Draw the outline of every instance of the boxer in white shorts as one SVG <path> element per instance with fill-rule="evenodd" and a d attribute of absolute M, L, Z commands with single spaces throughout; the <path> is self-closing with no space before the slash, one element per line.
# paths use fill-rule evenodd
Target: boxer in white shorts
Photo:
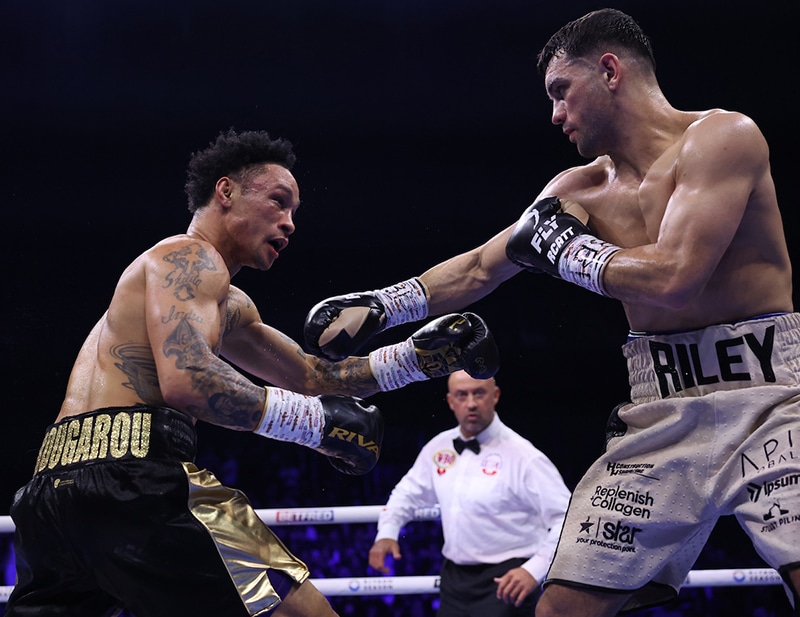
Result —
<path fill-rule="evenodd" d="M 633 335 L 625 347 L 633 403 L 617 408 L 612 417 L 607 451 L 590 469 L 575 489 L 559 546 L 571 545 L 568 551 L 558 550 L 547 581 L 634 593 L 623 611 L 673 599 L 704 545 L 719 516 L 734 514 L 767 564 L 780 571 L 800 561 L 800 546 L 796 540 L 800 531 L 800 356 L 796 342 L 800 336 L 800 315 L 793 313 L 681 333 L 662 335 Z"/>
<path fill-rule="evenodd" d="M 673 106 L 659 85 L 652 43 L 632 17 L 612 7 L 589 12 L 556 30 L 538 54 L 537 65 L 553 107 L 549 118 L 587 161 L 565 169 L 549 179 L 517 221 L 474 248 L 445 259 L 414 278 L 371 291 L 334 296 L 315 305 L 306 317 L 305 338 L 310 349 L 332 358 L 347 357 L 378 333 L 397 325 L 470 306 L 524 270 L 548 274 L 620 302 L 631 332 L 695 334 L 645 337 L 628 345 L 635 406 L 618 411 L 628 428 L 626 434 L 610 440 L 609 451 L 579 487 L 550 578 L 536 606 L 536 617 L 612 617 L 630 605 L 629 597 L 652 576 L 655 593 L 634 603 L 668 600 L 708 534 L 712 520 L 727 512 L 737 514 L 766 560 L 780 568 L 796 605 L 800 606 L 800 553 L 786 554 L 792 542 L 781 542 L 795 527 L 791 517 L 800 504 L 789 502 L 797 472 L 786 418 L 800 410 L 785 403 L 797 395 L 795 360 L 786 357 L 800 342 L 796 332 L 786 329 L 796 316 L 776 317 L 770 357 L 764 356 L 768 324 L 752 317 L 794 313 L 792 267 L 770 162 L 770 146 L 752 117 L 719 108 L 686 111 Z M 567 318 L 554 324 L 550 318 L 567 300 L 534 276 L 529 291 L 514 299 L 532 310 L 510 309 L 519 316 L 510 330 L 520 339 L 553 335 L 566 325 L 582 328 L 571 307 Z M 571 375 L 580 372 L 590 352 L 582 344 L 565 370 L 565 388 L 576 387 Z M 530 350 L 530 377 L 544 390 L 555 386 L 540 379 L 538 366 L 549 359 L 538 350 Z M 492 220 L 495 203 L 491 206 L 477 224 Z M 595 565 L 577 563 L 594 555 Z M 552 154 L 540 147 L 544 161 Z"/>

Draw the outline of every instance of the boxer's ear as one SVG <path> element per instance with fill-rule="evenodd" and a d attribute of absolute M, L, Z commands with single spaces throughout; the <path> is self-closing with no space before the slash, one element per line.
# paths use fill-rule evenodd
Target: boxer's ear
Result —
<path fill-rule="evenodd" d="M 215 195 L 217 199 L 222 205 L 226 207 L 230 205 L 231 196 L 233 191 L 233 182 L 229 177 L 225 176 L 218 180 L 215 186 Z"/>
<path fill-rule="evenodd" d="M 621 64 L 619 57 L 612 53 L 608 52 L 603 54 L 599 60 L 599 66 L 603 73 L 606 82 L 611 90 L 616 90 L 620 84 Z"/>

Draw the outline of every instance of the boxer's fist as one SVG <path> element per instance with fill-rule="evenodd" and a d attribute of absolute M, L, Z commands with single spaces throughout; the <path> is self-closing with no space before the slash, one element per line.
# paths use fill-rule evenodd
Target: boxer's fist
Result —
<path fill-rule="evenodd" d="M 589 228 L 576 217 L 563 211 L 561 201 L 556 197 L 546 197 L 534 203 L 521 216 L 506 245 L 506 256 L 514 263 L 533 272 L 546 273 L 559 278 L 559 260 L 569 244 L 582 234 L 591 234 Z"/>
<path fill-rule="evenodd" d="M 323 301 L 313 307 L 306 318 L 304 336 L 308 348 L 314 353 L 335 361 L 353 355 L 374 336 L 384 330 L 405 323 L 424 319 L 428 315 L 427 293 L 420 280 L 413 278 L 382 289 L 333 297 Z"/>
<path fill-rule="evenodd" d="M 495 374 L 499 367 L 499 354 L 495 341 L 484 320 L 474 313 L 445 315 L 427 324 L 411 336 L 419 367 L 425 375 L 432 378 L 443 376 L 462 369 L 476 379 L 487 379 Z"/>
<path fill-rule="evenodd" d="M 329 457 L 330 463 L 340 472 L 351 475 L 361 475 L 370 471 L 377 463 L 380 453 L 384 429 L 382 416 L 378 408 L 357 398 L 339 395 L 322 395 L 318 397 L 321 402 L 325 421 L 322 440 L 315 449 Z"/>
<path fill-rule="evenodd" d="M 384 329 L 386 321 L 386 308 L 374 292 L 362 292 L 328 298 L 314 306 L 307 315 L 304 328 L 304 335 L 307 346 L 312 353 L 337 361 L 354 354 L 370 339 Z"/>

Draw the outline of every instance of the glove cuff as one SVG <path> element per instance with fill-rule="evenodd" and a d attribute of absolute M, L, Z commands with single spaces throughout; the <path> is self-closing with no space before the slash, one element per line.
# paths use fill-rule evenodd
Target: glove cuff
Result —
<path fill-rule="evenodd" d="M 603 296 L 610 297 L 603 285 L 603 275 L 605 267 L 610 259 L 621 248 L 588 234 L 580 234 L 565 249 L 558 262 L 558 275 L 564 280 L 580 286 Z"/>
<path fill-rule="evenodd" d="M 386 322 L 384 329 L 405 323 L 417 321 L 425 319 L 428 314 L 428 302 L 426 292 L 421 282 L 416 277 L 374 292 L 385 309 Z"/>
<path fill-rule="evenodd" d="M 413 382 L 426 380 L 430 378 L 420 369 L 414 344 L 410 338 L 404 342 L 380 348 L 369 354 L 369 361 L 372 373 L 382 392 L 401 388 Z"/>
<path fill-rule="evenodd" d="M 325 419 L 321 401 L 316 397 L 312 397 L 273 387 L 265 387 L 266 399 L 263 414 L 258 426 L 254 429 L 254 433 L 277 440 L 291 442 L 310 447 L 318 447 L 322 440 Z"/>

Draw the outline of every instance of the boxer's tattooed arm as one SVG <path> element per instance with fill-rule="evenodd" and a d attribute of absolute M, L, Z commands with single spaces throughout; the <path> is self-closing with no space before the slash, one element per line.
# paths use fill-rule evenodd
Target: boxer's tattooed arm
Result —
<path fill-rule="evenodd" d="M 329 364 L 329 370 L 322 373 L 326 384 L 331 386 L 335 391 L 354 396 L 364 397 L 380 392 L 380 388 L 372 372 L 369 362 L 366 358 L 351 357 L 338 362 Z"/>
<path fill-rule="evenodd" d="M 322 386 L 322 391 L 361 397 L 369 396 L 381 391 L 372 373 L 368 359 L 364 357 L 349 357 L 337 362 L 333 362 L 306 354 L 304 350 L 298 346 L 297 353 L 304 361 L 311 362 L 314 368 L 317 383 Z"/>
<path fill-rule="evenodd" d="M 241 311 L 239 307 L 229 307 L 226 313 L 223 334 L 225 337 L 239 325 L 241 318 Z"/>
<path fill-rule="evenodd" d="M 144 403 L 157 403 L 163 400 L 161 395 L 157 372 L 151 350 L 148 345 L 126 343 L 114 346 L 110 350 L 110 354 L 118 361 L 113 364 L 125 375 L 128 381 L 122 383 L 124 387 L 134 390 Z"/>
<path fill-rule="evenodd" d="M 229 365 L 211 353 L 206 339 L 197 331 L 189 320 L 183 318 L 165 341 L 162 350 L 167 358 L 174 356 L 177 369 L 191 372 L 191 383 L 194 390 L 207 400 L 207 408 L 196 406 L 186 409 L 188 413 L 200 419 L 242 430 L 251 430 L 261 417 L 264 403 L 264 389 L 253 384 Z M 209 418 L 208 409 L 213 412 Z"/>
<path fill-rule="evenodd" d="M 174 269 L 165 276 L 164 289 L 172 288 L 173 293 L 178 300 L 185 301 L 193 299 L 197 288 L 202 281 L 200 275 L 203 270 L 216 271 L 216 266 L 207 251 L 198 243 L 191 243 L 174 252 L 168 254 L 163 257 L 164 261 L 173 265 Z"/>
<path fill-rule="evenodd" d="M 230 286 L 227 300 L 222 332 L 225 337 L 243 324 L 247 325 L 260 319 L 258 312 L 249 296 L 234 286 Z"/>
<path fill-rule="evenodd" d="M 201 323 L 203 323 L 203 319 L 200 317 L 191 309 L 187 312 L 177 310 L 174 305 L 170 307 L 169 314 L 161 317 L 161 321 L 164 325 L 169 322 L 184 319 Z"/>
<path fill-rule="evenodd" d="M 361 397 L 365 397 L 380 392 L 380 388 L 372 374 L 368 359 L 364 357 L 352 357 L 336 362 L 332 362 L 307 353 L 291 338 L 278 330 L 274 330 L 274 335 L 280 337 L 287 347 L 293 348 L 296 355 L 303 363 L 312 367 L 311 372 L 310 383 L 307 390 L 297 390 L 309 394 L 318 394 L 333 393 Z"/>

